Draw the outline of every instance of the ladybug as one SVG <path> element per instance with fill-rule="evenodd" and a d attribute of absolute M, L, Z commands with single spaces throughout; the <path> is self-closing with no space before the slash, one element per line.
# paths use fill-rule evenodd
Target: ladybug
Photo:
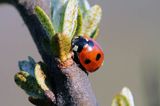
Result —
<path fill-rule="evenodd" d="M 79 62 L 86 71 L 90 72 L 94 72 L 102 65 L 104 58 L 104 54 L 101 48 L 97 42 L 93 39 L 86 36 L 77 36 L 79 37 L 75 37 L 72 41 L 72 49 L 75 55 L 78 58 Z"/>

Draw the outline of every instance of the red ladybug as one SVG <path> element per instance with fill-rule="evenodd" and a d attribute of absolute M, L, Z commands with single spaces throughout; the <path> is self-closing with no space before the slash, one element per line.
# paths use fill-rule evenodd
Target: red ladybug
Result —
<path fill-rule="evenodd" d="M 78 58 L 78 59 L 80 63 L 85 69 L 85 70 L 89 72 L 93 72 L 97 70 L 102 64 L 104 59 L 104 54 L 98 43 L 93 39 L 91 38 L 86 37 L 88 36 L 79 36 L 75 38 L 72 41 L 72 49 Z"/>

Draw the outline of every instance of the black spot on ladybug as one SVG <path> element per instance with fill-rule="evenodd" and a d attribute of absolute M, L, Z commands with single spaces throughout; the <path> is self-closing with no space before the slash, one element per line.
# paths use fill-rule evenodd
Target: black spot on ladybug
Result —
<path fill-rule="evenodd" d="M 94 45 L 93 41 L 90 40 L 87 42 L 89 46 L 93 47 Z"/>
<path fill-rule="evenodd" d="M 101 54 L 99 52 L 96 57 L 96 61 L 97 61 L 101 58 Z"/>
<path fill-rule="evenodd" d="M 86 59 L 85 62 L 85 64 L 87 64 L 91 63 L 91 60 L 90 59 Z"/>

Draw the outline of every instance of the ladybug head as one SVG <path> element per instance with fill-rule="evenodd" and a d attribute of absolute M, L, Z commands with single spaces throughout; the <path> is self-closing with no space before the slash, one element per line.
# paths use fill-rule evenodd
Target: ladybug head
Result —
<path fill-rule="evenodd" d="M 94 42 L 87 37 L 83 36 L 84 37 L 80 36 L 77 36 L 79 37 L 75 37 L 72 41 L 72 50 L 75 52 L 80 53 L 85 46 L 88 46 L 93 47 L 94 46 Z"/>
<path fill-rule="evenodd" d="M 88 40 L 88 39 L 81 36 L 77 36 L 79 37 L 75 37 L 72 41 L 72 48 L 74 52 L 78 52 L 78 53 L 82 51 L 83 47 L 87 44 Z"/>

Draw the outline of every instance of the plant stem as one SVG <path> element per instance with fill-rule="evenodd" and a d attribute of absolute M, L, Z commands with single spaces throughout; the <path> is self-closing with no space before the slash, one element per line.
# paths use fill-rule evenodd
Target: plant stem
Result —
<path fill-rule="evenodd" d="M 54 94 L 55 94 L 56 100 L 55 104 L 49 105 L 52 106 L 56 105 L 59 106 L 97 106 L 97 102 L 94 93 L 93 93 L 89 79 L 86 73 L 80 69 L 76 63 L 75 62 L 70 66 L 66 68 L 57 67 L 59 66 L 59 62 L 57 60 L 51 53 L 49 45 L 47 46 L 44 45 L 44 42 L 49 42 L 49 39 L 46 34 L 47 34 L 34 13 L 34 8 L 37 4 L 38 5 L 45 10 L 44 11 L 50 16 L 50 9 L 49 5 L 46 5 L 51 1 L 49 0 L 13 0 L 12 4 L 16 7 L 27 26 L 33 39 L 40 54 L 44 62 L 48 67 L 48 74 L 50 78 Z M 6 0 L 1 0 L 0 2 L 6 2 Z M 39 104 L 36 105 L 40 106 Z M 47 103 L 46 106 L 48 106 Z"/>

